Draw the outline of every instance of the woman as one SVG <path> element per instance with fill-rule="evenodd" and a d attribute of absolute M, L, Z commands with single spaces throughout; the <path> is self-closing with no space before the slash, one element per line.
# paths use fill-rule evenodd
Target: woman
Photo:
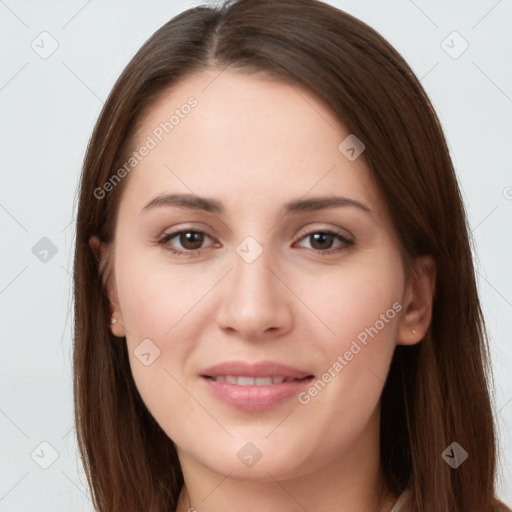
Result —
<path fill-rule="evenodd" d="M 495 497 L 495 437 L 488 385 L 488 355 L 463 206 L 444 136 L 430 102 L 407 64 L 379 34 L 352 16 L 314 0 L 240 0 L 217 8 L 201 7 L 188 10 L 167 23 L 146 42 L 117 81 L 94 130 L 85 159 L 78 208 L 75 265 L 75 401 L 78 441 L 97 510 L 103 511 L 268 510 L 438 512 L 507 510 Z"/>

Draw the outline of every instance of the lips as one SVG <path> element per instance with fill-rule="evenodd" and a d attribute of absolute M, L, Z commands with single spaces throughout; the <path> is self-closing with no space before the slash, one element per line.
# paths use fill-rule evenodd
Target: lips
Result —
<path fill-rule="evenodd" d="M 208 368 L 201 372 L 200 376 L 213 396 L 222 402 L 240 410 L 251 411 L 261 411 L 274 407 L 303 390 L 314 377 L 311 373 L 293 367 L 270 361 L 266 361 L 253 364 L 237 361 L 218 364 Z"/>
<path fill-rule="evenodd" d="M 215 377 L 206 377 L 218 382 L 227 382 L 231 384 L 235 384 L 241 386 L 247 386 L 251 385 L 262 386 L 275 384 L 279 384 L 283 382 L 291 382 L 297 380 L 292 378 L 286 378 L 282 376 L 260 377 L 243 376 L 225 375 L 220 375 Z"/>
<path fill-rule="evenodd" d="M 243 376 L 256 378 L 271 377 L 281 377 L 291 379 L 301 379 L 313 375 L 309 372 L 305 371 L 290 366 L 275 362 L 269 361 L 265 361 L 252 364 L 240 361 L 233 361 L 218 364 L 208 368 L 200 373 L 206 377 L 233 376 Z"/>

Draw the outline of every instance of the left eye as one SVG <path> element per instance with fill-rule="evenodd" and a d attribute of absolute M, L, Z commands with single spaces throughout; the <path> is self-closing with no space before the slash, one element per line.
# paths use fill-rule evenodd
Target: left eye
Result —
<path fill-rule="evenodd" d="M 339 233 L 328 231 L 320 231 L 312 232 L 304 236 L 299 240 L 309 239 L 312 250 L 323 253 L 327 253 L 327 254 L 344 250 L 354 243 L 353 241 L 348 239 Z M 332 248 L 332 245 L 336 238 L 341 242 L 336 247 Z"/>
<path fill-rule="evenodd" d="M 166 234 L 157 242 L 173 253 L 189 255 L 198 255 L 206 239 L 212 238 L 204 232 L 191 230 L 184 230 L 182 231 Z M 305 235 L 298 241 L 310 239 L 310 249 L 316 252 L 327 254 L 342 251 L 355 243 L 340 234 L 332 231 L 327 230 L 325 231 L 315 231 Z M 176 248 L 171 242 L 175 238 L 182 248 Z M 339 241 L 338 245 L 333 248 L 333 244 L 337 238 Z"/>

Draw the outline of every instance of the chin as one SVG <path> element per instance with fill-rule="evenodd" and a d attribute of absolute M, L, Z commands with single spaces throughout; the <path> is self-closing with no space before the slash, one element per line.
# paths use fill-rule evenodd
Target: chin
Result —
<path fill-rule="evenodd" d="M 229 475 L 229 479 L 240 480 L 247 480 L 263 482 L 272 482 L 276 480 L 286 480 L 305 475 L 312 471 L 312 465 L 304 450 L 304 444 L 298 440 L 292 445 L 284 445 L 280 442 L 273 442 L 260 437 L 261 441 L 256 440 L 252 442 L 247 440 L 232 439 L 222 445 L 215 440 L 215 448 L 208 444 L 194 445 L 189 452 L 179 449 L 180 460 L 183 457 L 194 459 L 196 464 L 207 468 L 211 471 L 223 475 Z M 251 439 L 250 434 L 245 439 Z"/>

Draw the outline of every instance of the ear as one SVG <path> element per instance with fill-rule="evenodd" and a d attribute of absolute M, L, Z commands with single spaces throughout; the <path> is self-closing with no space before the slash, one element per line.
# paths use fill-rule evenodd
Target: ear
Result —
<path fill-rule="evenodd" d="M 110 317 L 108 320 L 110 329 L 113 335 L 117 337 L 126 337 L 126 332 L 122 315 L 119 304 L 117 289 L 115 282 L 115 276 L 113 270 L 113 246 L 106 247 L 96 235 L 89 239 L 89 245 L 93 253 L 98 264 L 99 272 L 100 276 L 103 281 L 103 286 L 108 298 L 110 302 Z"/>
<path fill-rule="evenodd" d="M 414 260 L 413 267 L 407 280 L 403 303 L 403 314 L 400 321 L 397 344 L 402 345 L 412 345 L 417 343 L 423 339 L 431 323 L 433 303 L 435 294 L 436 268 L 434 260 L 431 256 L 424 256 Z"/>

